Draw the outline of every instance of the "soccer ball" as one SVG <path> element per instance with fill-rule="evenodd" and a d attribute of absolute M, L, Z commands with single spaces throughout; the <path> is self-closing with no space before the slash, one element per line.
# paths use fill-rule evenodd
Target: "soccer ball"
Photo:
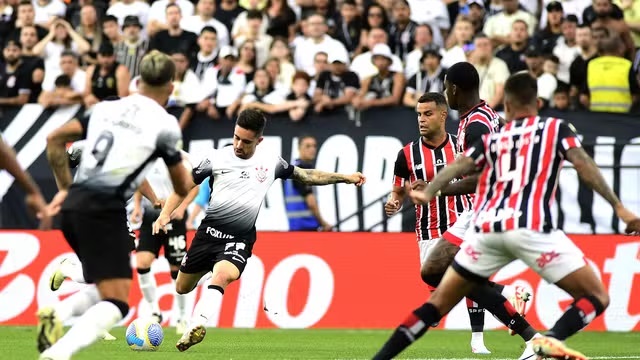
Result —
<path fill-rule="evenodd" d="M 164 337 L 162 327 L 157 323 L 150 319 L 135 319 L 128 327 L 126 333 L 126 340 L 129 347 L 135 351 L 156 351 L 162 342 Z"/>

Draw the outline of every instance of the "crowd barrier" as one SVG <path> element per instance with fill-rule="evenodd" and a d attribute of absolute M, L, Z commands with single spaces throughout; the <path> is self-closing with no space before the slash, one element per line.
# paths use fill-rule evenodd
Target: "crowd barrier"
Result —
<path fill-rule="evenodd" d="M 261 232 L 241 280 L 228 288 L 222 301 L 215 316 L 209 322 L 209 326 L 252 328 L 393 328 L 412 310 L 428 299 L 429 294 L 419 275 L 418 249 L 412 233 L 321 233 Z M 85 285 L 66 282 L 58 292 L 49 290 L 49 275 L 62 259 L 73 255 L 59 231 L 0 231 L 0 323 L 6 325 L 34 325 L 37 306 L 50 305 L 65 298 Z M 617 235 L 598 236 L 574 235 L 572 239 L 582 248 L 589 263 L 604 282 L 611 296 L 611 304 L 608 310 L 590 325 L 586 330 L 640 331 L 640 276 L 640 238 Z M 570 302 L 568 295 L 542 280 L 522 263 L 516 260 L 495 275 L 493 280 L 505 284 L 520 284 L 533 290 L 534 294 L 526 319 L 537 329 L 550 328 Z M 160 304 L 168 324 L 174 324 L 176 320 L 172 294 L 173 287 L 167 262 L 162 257 L 151 267 L 159 286 Z M 469 327 L 465 304 L 459 304 L 438 327 L 449 329 L 465 329 Z M 131 311 L 123 323 L 150 313 L 142 300 L 137 281 L 134 277 L 130 299 Z M 501 328 L 500 324 L 487 313 L 486 328 Z M 202 290 L 197 288 L 189 302 L 189 310 Z M 194 236 L 190 232 L 188 242 Z"/>

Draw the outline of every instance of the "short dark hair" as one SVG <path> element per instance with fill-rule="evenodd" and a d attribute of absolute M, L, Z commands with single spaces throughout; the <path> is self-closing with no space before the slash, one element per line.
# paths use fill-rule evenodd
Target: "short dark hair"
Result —
<path fill-rule="evenodd" d="M 13 46 L 17 47 L 21 50 L 22 49 L 22 45 L 19 40 L 15 39 L 8 39 L 3 48 L 7 48 L 11 46 Z"/>
<path fill-rule="evenodd" d="M 468 62 L 458 62 L 450 67 L 447 71 L 446 80 L 464 92 L 477 92 L 479 88 L 479 76 L 475 66 Z"/>
<path fill-rule="evenodd" d="M 356 1 L 354 0 L 345 0 L 342 2 L 342 6 L 349 5 L 347 6 L 352 6 L 356 7 L 357 5 Z"/>
<path fill-rule="evenodd" d="M 568 22 L 575 23 L 573 24 L 578 24 L 579 22 L 579 21 L 576 15 L 572 14 L 570 14 L 566 16 L 563 21 Z"/>
<path fill-rule="evenodd" d="M 546 59 L 547 60 L 549 60 L 555 63 L 555 64 L 559 64 L 560 62 L 559 58 L 555 55 L 548 55 Z"/>
<path fill-rule="evenodd" d="M 304 134 L 298 137 L 298 146 L 300 146 L 304 140 L 308 139 L 312 139 L 317 141 L 317 139 L 312 135 L 308 134 Z"/>
<path fill-rule="evenodd" d="M 248 10 L 247 12 L 246 19 L 249 20 L 253 19 L 256 20 L 262 20 L 263 18 L 262 12 L 258 10 Z"/>
<path fill-rule="evenodd" d="M 442 107 L 446 108 L 447 106 L 447 102 L 445 97 L 443 94 L 435 92 L 427 92 L 420 96 L 420 98 L 416 101 L 419 103 L 428 103 L 433 102 L 435 103 L 437 107 Z"/>
<path fill-rule="evenodd" d="M 56 78 L 54 83 L 55 87 L 70 87 L 71 85 L 71 78 L 67 75 L 63 74 L 61 75 L 60 75 Z"/>
<path fill-rule="evenodd" d="M 266 125 L 266 118 L 260 110 L 251 108 L 241 111 L 236 121 L 236 125 L 244 129 L 254 131 L 258 135 L 262 134 Z"/>
<path fill-rule="evenodd" d="M 18 7 L 27 5 L 33 7 L 33 3 L 29 0 L 21 0 L 18 5 Z"/>
<path fill-rule="evenodd" d="M 217 32 L 215 28 L 211 26 L 204 26 L 200 32 L 200 36 L 201 35 L 206 32 L 210 32 L 216 34 L 217 36 Z"/>
<path fill-rule="evenodd" d="M 118 23 L 118 20 L 115 16 L 111 15 L 106 15 L 102 20 L 101 22 L 103 25 L 108 22 L 113 22 Z"/>
<path fill-rule="evenodd" d="M 65 50 L 61 53 L 60 57 L 71 57 L 75 60 L 78 61 L 78 56 L 74 51 L 70 50 Z"/>
<path fill-rule="evenodd" d="M 521 106 L 532 105 L 536 106 L 538 95 L 538 90 L 537 81 L 528 71 L 521 71 L 510 76 L 507 80 L 504 87 L 505 97 L 517 104 Z"/>
<path fill-rule="evenodd" d="M 558 84 L 557 88 L 554 90 L 554 94 L 566 93 L 568 95 L 570 91 L 570 87 L 568 85 L 562 84 Z"/>
<path fill-rule="evenodd" d="M 512 26 L 517 23 L 521 23 L 526 27 L 524 28 L 529 29 L 529 24 L 525 21 L 521 19 L 517 19 L 513 21 Z"/>
<path fill-rule="evenodd" d="M 172 7 L 177 7 L 181 14 L 181 10 L 180 6 L 176 3 L 170 3 L 166 6 L 165 11 Z"/>

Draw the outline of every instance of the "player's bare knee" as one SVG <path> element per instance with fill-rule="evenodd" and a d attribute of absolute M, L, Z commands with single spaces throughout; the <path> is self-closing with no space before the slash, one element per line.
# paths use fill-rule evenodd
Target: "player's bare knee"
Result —
<path fill-rule="evenodd" d="M 194 289 L 197 284 L 192 284 L 182 281 L 181 282 L 178 278 L 175 285 L 175 290 L 177 294 L 184 295 L 189 293 Z"/>
<path fill-rule="evenodd" d="M 152 264 L 155 259 L 155 254 L 152 253 L 148 251 L 142 251 L 137 253 L 136 254 L 136 267 L 139 269 L 146 269 L 150 268 Z"/>
<path fill-rule="evenodd" d="M 435 267 L 429 266 L 426 262 L 421 268 L 421 277 L 424 283 L 433 287 L 437 287 L 442 279 L 444 272 L 439 270 Z"/>
<path fill-rule="evenodd" d="M 236 276 L 230 272 L 223 270 L 219 271 L 215 271 L 211 279 L 211 284 L 220 286 L 224 288 L 237 279 L 237 276 Z"/>

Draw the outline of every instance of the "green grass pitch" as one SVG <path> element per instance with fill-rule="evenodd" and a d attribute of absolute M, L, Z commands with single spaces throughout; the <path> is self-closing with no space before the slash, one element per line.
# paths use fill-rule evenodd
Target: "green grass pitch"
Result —
<path fill-rule="evenodd" d="M 157 352 L 134 352 L 128 348 L 124 339 L 125 328 L 114 328 L 111 333 L 119 339 L 112 341 L 100 341 L 79 353 L 74 359 L 83 360 L 121 360 L 151 359 L 156 360 L 199 359 L 369 359 L 380 347 L 390 334 L 390 330 L 280 330 L 224 329 L 209 328 L 205 340 L 184 353 L 179 353 L 174 346 L 178 338 L 173 328 L 165 328 L 165 340 Z M 450 331 L 436 330 L 430 332 L 402 354 L 400 358 L 425 359 L 505 360 L 519 358 L 524 346 L 519 337 L 510 337 L 506 331 L 488 331 L 485 335 L 485 344 L 492 351 L 492 355 L 476 355 L 471 353 L 469 344 L 470 336 L 469 331 Z M 568 344 L 593 359 L 640 359 L 640 333 L 620 333 L 586 332 L 569 339 Z M 15 327 L 3 326 L 0 331 L 3 347 L 0 358 L 15 360 L 37 359 L 35 327 Z"/>

